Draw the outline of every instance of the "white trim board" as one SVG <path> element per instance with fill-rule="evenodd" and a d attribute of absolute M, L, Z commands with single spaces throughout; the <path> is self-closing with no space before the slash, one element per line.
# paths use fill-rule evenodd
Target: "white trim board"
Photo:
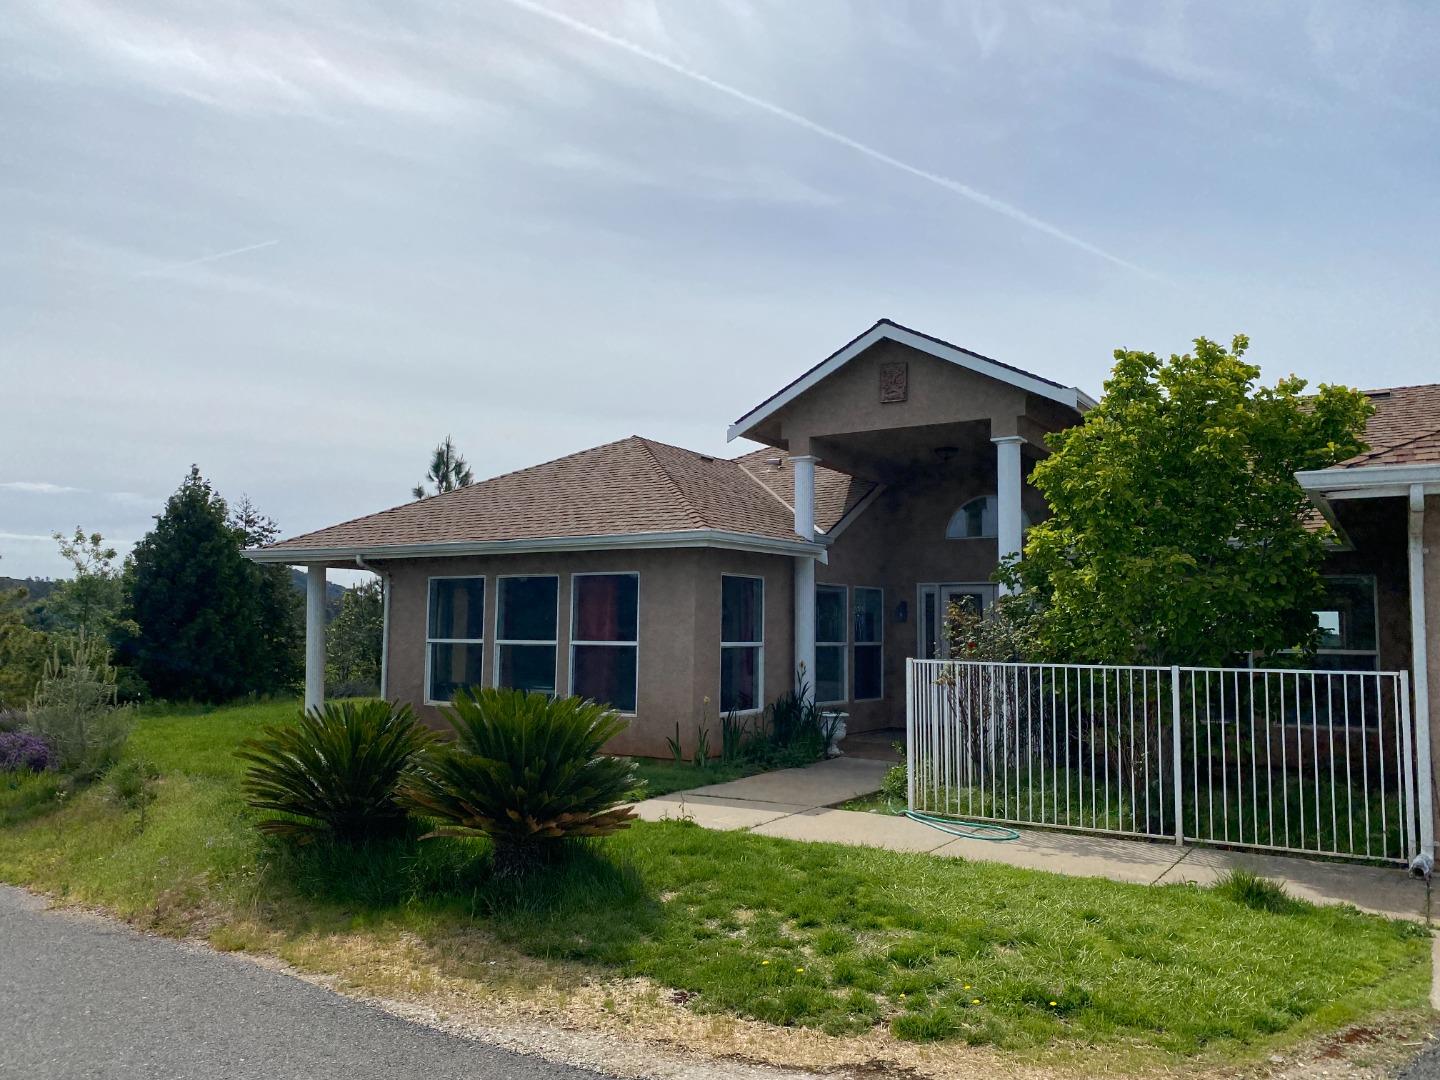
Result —
<path fill-rule="evenodd" d="M 388 545 L 351 545 L 303 548 L 299 547 L 248 549 L 242 553 L 253 562 L 299 566 L 342 561 L 350 565 L 358 555 L 368 560 L 406 558 L 424 558 L 626 549 L 687 548 L 716 548 L 813 557 L 824 563 L 828 561 L 824 544 L 803 541 L 798 537 L 788 540 L 727 531 L 697 529 L 665 532 L 605 534 L 574 537 L 557 537 L 496 541 L 466 541 Z"/>
<path fill-rule="evenodd" d="M 740 418 L 727 429 L 727 440 L 733 440 L 791 402 L 856 357 L 881 341 L 892 341 L 1069 407 L 1078 412 L 1095 407 L 1096 402 L 1077 387 L 1064 388 L 954 346 L 946 344 L 895 324 L 882 321 L 818 365 L 787 388 Z"/>

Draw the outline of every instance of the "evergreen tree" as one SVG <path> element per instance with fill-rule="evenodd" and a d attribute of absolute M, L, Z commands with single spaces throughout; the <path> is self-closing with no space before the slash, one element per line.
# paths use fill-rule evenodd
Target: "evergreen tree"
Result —
<path fill-rule="evenodd" d="M 254 525 L 236 526 L 225 503 L 194 467 L 128 560 L 125 576 L 127 614 L 136 624 L 135 636 L 125 644 L 125 659 L 137 667 L 157 697 L 217 702 L 248 693 L 271 693 L 292 688 L 298 671 L 298 600 L 285 579 L 264 572 L 241 555 L 242 544 L 258 535 Z"/>
<path fill-rule="evenodd" d="M 455 447 L 451 436 L 447 435 L 443 441 L 435 448 L 426 478 L 434 487 L 437 495 L 473 484 L 473 474 L 467 463 Z M 423 482 L 412 489 L 413 498 L 420 500 L 428 496 Z"/>
<path fill-rule="evenodd" d="M 329 623 L 327 641 L 327 685 L 330 692 L 338 696 L 378 695 L 383 634 L 383 589 L 379 580 L 372 580 L 346 590 L 341 600 L 338 615 Z"/>

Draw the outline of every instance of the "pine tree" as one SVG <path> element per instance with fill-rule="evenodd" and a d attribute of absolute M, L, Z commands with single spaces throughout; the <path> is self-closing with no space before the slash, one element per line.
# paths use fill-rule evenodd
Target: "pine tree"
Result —
<path fill-rule="evenodd" d="M 236 527 L 225 503 L 195 466 L 156 520 L 156 526 L 138 543 L 127 565 L 125 577 L 127 613 L 137 626 L 134 637 L 125 644 L 125 659 L 137 667 L 156 697 L 217 702 L 249 693 L 268 693 L 292 689 L 299 670 L 298 599 L 285 578 L 264 572 L 241 555 L 248 527 Z"/>
<path fill-rule="evenodd" d="M 455 447 L 451 436 L 447 435 L 443 441 L 435 448 L 426 478 L 434 487 L 437 495 L 470 485 L 474 482 L 472 472 L 464 458 L 460 456 Z M 420 500 L 428 496 L 423 482 L 412 489 L 413 498 Z"/>

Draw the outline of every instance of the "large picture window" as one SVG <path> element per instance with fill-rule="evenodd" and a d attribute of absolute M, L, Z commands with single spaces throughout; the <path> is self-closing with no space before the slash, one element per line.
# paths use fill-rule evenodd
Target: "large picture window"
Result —
<path fill-rule="evenodd" d="M 638 575 L 631 573 L 598 573 L 572 575 L 571 676 L 571 694 L 606 704 L 622 712 L 634 713 L 637 701 L 638 622 Z"/>
<path fill-rule="evenodd" d="M 719 708 L 721 713 L 752 711 L 760 708 L 763 679 L 763 579 L 725 575 L 722 579 L 721 618 L 721 679 Z"/>
<path fill-rule="evenodd" d="M 813 676 L 814 701 L 819 704 L 836 704 L 846 700 L 847 609 L 847 591 L 844 586 L 818 585 L 816 589 L 816 670 Z"/>
<path fill-rule="evenodd" d="M 497 578 L 496 686 L 554 694 L 556 687 L 558 600 L 558 576 L 509 576 Z"/>
<path fill-rule="evenodd" d="M 853 701 L 877 700 L 883 696 L 883 592 L 880 588 L 856 587 L 852 590 L 853 642 Z"/>
<path fill-rule="evenodd" d="M 426 643 L 426 700 L 432 703 L 449 702 L 460 689 L 482 683 L 485 583 L 484 577 L 430 578 L 429 586 Z"/>

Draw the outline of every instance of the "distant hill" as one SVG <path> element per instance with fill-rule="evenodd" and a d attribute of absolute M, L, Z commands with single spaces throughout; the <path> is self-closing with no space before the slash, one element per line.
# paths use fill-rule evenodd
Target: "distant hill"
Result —
<path fill-rule="evenodd" d="M 18 588 L 26 589 L 28 601 L 37 602 L 47 597 L 57 585 L 57 581 L 46 578 L 16 578 L 4 576 L 0 576 L 0 593 L 9 593 Z"/>

